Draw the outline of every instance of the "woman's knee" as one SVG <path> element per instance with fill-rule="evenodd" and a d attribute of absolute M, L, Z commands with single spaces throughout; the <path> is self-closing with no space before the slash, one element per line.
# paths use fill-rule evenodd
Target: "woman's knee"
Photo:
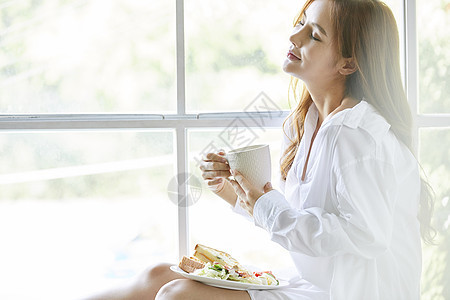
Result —
<path fill-rule="evenodd" d="M 145 270 L 141 276 L 142 276 L 143 281 L 148 282 L 159 281 L 168 277 L 173 273 L 170 269 L 171 264 L 165 263 L 159 263 L 149 267 Z"/>
<path fill-rule="evenodd" d="M 187 293 L 191 290 L 192 286 L 192 281 L 187 279 L 178 279 L 171 281 L 161 287 L 156 296 L 155 300 L 166 299 L 164 300 L 186 299 L 186 297 Z"/>

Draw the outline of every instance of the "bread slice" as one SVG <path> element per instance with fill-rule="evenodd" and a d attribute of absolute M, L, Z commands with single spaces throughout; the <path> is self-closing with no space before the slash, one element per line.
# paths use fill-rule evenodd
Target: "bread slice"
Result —
<path fill-rule="evenodd" d="M 189 258 L 185 256 L 183 256 L 183 257 L 179 264 L 179 268 L 188 273 L 191 273 L 198 269 L 201 269 L 205 267 L 205 263 L 199 260 L 194 257 L 191 257 Z"/>
<path fill-rule="evenodd" d="M 230 268 L 239 269 L 241 268 L 239 262 L 226 252 L 222 251 L 206 246 L 200 244 L 196 244 L 194 256 L 200 260 L 206 263 L 208 262 L 212 263 L 216 262 Z"/>

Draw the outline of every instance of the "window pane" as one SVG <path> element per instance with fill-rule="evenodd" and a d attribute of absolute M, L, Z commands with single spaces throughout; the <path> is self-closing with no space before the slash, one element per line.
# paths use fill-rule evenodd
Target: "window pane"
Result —
<path fill-rule="evenodd" d="M 288 39 L 292 29 L 292 23 L 295 15 L 301 6 L 301 2 L 291 0 L 287 1 L 252 1 L 246 0 L 216 1 L 189 0 L 185 2 L 186 66 L 186 86 L 187 110 L 191 112 L 234 111 L 241 111 L 262 91 L 282 108 L 287 108 L 287 93 L 290 77 L 282 72 L 282 65 L 290 44 Z"/>
<path fill-rule="evenodd" d="M 287 94 L 290 77 L 282 71 L 282 65 L 290 44 L 288 39 L 292 29 L 292 21 L 300 9 L 304 1 L 266 1 L 234 0 L 225 2 L 219 1 L 188 0 L 185 4 L 186 14 L 185 20 L 186 46 L 186 88 L 187 110 L 191 112 L 238 111 L 244 110 L 262 91 L 283 110 L 288 108 Z M 400 31 L 400 35 L 403 36 L 402 0 L 389 0 L 388 3 L 396 16 Z"/>
<path fill-rule="evenodd" d="M 198 201 L 189 208 L 190 214 L 190 234 L 191 248 L 197 243 L 204 244 L 221 249 L 229 253 L 243 264 L 265 269 L 283 269 L 291 264 L 290 256 L 287 251 L 271 241 L 267 233 L 254 225 L 243 217 L 232 212 L 228 204 L 209 190 L 205 183 L 203 183 L 203 192 Z M 199 159 L 205 154 L 217 148 L 229 149 L 228 143 L 224 142 L 222 138 L 225 129 L 209 130 L 190 130 L 189 135 L 190 171 L 203 182 L 198 165 Z M 279 189 L 279 163 L 281 140 L 281 129 L 273 129 L 251 128 L 258 135 L 251 144 L 261 144 L 265 143 L 270 145 L 272 168 L 272 183 L 275 189 Z"/>
<path fill-rule="evenodd" d="M 448 29 L 450 26 L 450 2 L 447 0 L 417 0 L 417 21 L 419 52 L 419 111 L 422 113 L 450 113 L 450 54 L 448 49 L 450 49 L 450 32 Z"/>
<path fill-rule="evenodd" d="M 102 289 L 128 279 L 152 263 L 160 261 L 176 261 L 178 257 L 177 248 L 177 207 L 168 199 L 167 184 L 174 175 L 173 131 L 109 131 L 100 132 L 0 133 L 0 236 L 2 240 L 0 250 L 0 283 L 0 299 L 59 299 L 76 298 Z"/>
<path fill-rule="evenodd" d="M 3 113 L 59 113 L 82 112 L 173 112 L 175 108 L 175 75 L 175 2 L 159 0 L 150 1 L 128 0 L 107 1 L 103 0 L 82 1 L 45 0 L 41 1 L 8 1 L 0 6 L 0 34 L 2 41 L 0 47 L 0 104 Z"/>
<path fill-rule="evenodd" d="M 433 188 L 436 195 L 435 200 L 435 210 L 433 218 L 433 224 L 438 232 L 437 240 L 438 246 L 428 246 L 424 247 L 423 262 L 424 269 L 422 279 L 422 299 L 426 300 L 431 299 L 450 299 L 450 290 L 448 284 L 448 278 L 450 278 L 450 262 L 449 258 L 450 248 L 450 187 L 449 183 L 450 173 L 450 127 L 443 129 L 422 129 L 420 132 L 420 160 L 425 172 L 428 176 L 429 182 Z"/>

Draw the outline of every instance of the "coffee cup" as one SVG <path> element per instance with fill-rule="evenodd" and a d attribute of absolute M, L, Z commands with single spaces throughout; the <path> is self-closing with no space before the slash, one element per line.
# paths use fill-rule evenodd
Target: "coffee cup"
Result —
<path fill-rule="evenodd" d="M 263 188 L 266 183 L 271 181 L 271 162 L 269 145 L 265 144 L 255 145 L 230 150 L 226 155 L 230 168 L 238 171 L 254 186 L 259 189 L 263 190 Z"/>

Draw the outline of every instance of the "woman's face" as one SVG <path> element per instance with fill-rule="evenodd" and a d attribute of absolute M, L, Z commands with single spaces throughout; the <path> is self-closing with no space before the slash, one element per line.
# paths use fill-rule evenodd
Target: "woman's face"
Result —
<path fill-rule="evenodd" d="M 283 66 L 283 70 L 287 73 L 300 79 L 308 85 L 320 82 L 324 84 L 327 80 L 331 80 L 339 75 L 337 65 L 339 56 L 337 52 L 337 46 L 333 43 L 335 32 L 331 25 L 330 8 L 330 0 L 315 0 L 306 10 L 303 18 L 294 29 L 290 37 L 291 46 Z"/>

